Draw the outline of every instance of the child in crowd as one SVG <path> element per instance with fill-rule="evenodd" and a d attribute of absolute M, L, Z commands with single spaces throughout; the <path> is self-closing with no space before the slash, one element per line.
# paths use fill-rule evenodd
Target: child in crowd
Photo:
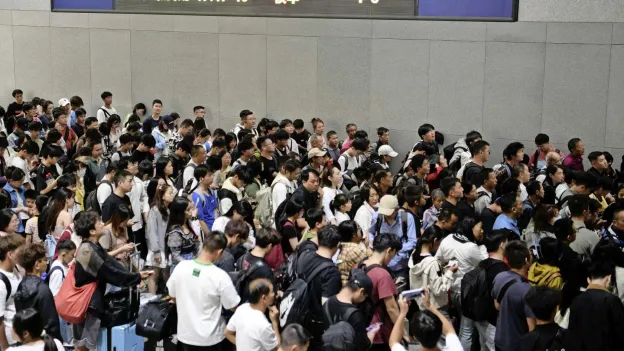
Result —
<path fill-rule="evenodd" d="M 433 225 L 437 221 L 439 213 L 440 208 L 445 199 L 443 192 L 439 189 L 435 189 L 432 193 L 432 206 L 424 212 L 423 217 L 423 230 L 424 230 Z"/>
<path fill-rule="evenodd" d="M 218 203 L 216 193 L 212 190 L 211 186 L 213 182 L 213 172 L 209 167 L 203 166 L 198 166 L 193 173 L 197 181 L 197 185 L 195 189 L 191 191 L 192 200 L 198 212 L 198 216 L 202 225 L 202 230 L 207 234 L 211 229 L 215 219 L 215 212 L 218 207 Z"/>
<path fill-rule="evenodd" d="M 331 203 L 331 206 L 336 218 L 336 226 L 343 222 L 351 219 L 348 214 L 351 209 L 352 205 L 350 200 L 347 195 L 343 194 L 338 194 Z"/>
<path fill-rule="evenodd" d="M 26 240 L 29 244 L 31 242 L 35 243 L 43 241 L 42 240 L 39 235 L 38 226 L 38 222 L 39 216 L 47 204 L 49 200 L 48 196 L 44 195 L 36 195 L 35 205 L 32 211 L 32 218 L 28 219 L 25 226 Z M 29 201 L 27 198 L 27 203 Z"/>

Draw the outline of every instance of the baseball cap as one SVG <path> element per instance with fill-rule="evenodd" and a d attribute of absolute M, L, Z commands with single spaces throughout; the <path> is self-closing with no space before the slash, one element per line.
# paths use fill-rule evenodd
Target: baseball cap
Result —
<path fill-rule="evenodd" d="M 388 145 L 383 145 L 378 149 L 378 153 L 380 156 L 384 156 L 387 155 L 393 157 L 393 158 L 398 156 L 398 153 L 392 149 L 392 147 Z"/>
<path fill-rule="evenodd" d="M 66 98 L 61 98 L 59 101 L 58 105 L 61 107 L 63 107 L 70 104 L 70 100 Z"/>
<path fill-rule="evenodd" d="M 19 118 L 16 123 L 19 128 L 24 131 L 28 130 L 29 122 L 26 118 L 22 117 L 23 118 Z"/>
<path fill-rule="evenodd" d="M 327 152 L 318 148 L 312 148 L 308 153 L 308 158 L 316 157 L 321 156 L 325 156 Z"/>
<path fill-rule="evenodd" d="M 174 128 L 174 118 L 169 115 L 168 115 L 163 118 L 163 121 L 167 126 L 170 130 Z"/>
<path fill-rule="evenodd" d="M 360 269 L 353 269 L 350 276 L 349 281 L 355 283 L 358 287 L 363 288 L 367 295 L 368 296 L 372 296 L 373 287 L 373 283 L 370 277 L 368 277 L 364 270 Z"/>
<path fill-rule="evenodd" d="M 384 195 L 381 199 L 379 203 L 378 212 L 383 215 L 389 216 L 393 214 L 394 212 L 399 206 L 398 200 L 396 196 L 392 195 Z"/>

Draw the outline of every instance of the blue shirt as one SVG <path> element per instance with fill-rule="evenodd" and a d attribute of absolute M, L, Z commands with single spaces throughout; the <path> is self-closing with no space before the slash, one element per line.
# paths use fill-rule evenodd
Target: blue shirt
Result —
<path fill-rule="evenodd" d="M 516 220 L 510 218 L 503 214 L 500 214 L 497 218 L 494 224 L 493 229 L 493 230 L 502 229 L 507 229 L 511 230 L 517 234 L 519 236 L 520 236 L 520 232 Z"/>
<path fill-rule="evenodd" d="M 77 123 L 76 114 L 74 110 L 72 110 L 70 115 L 69 126 L 72 127 Z"/>
<path fill-rule="evenodd" d="M 212 230 L 212 226 L 214 222 L 215 218 L 215 211 L 218 207 L 218 203 L 216 193 L 209 189 L 211 196 L 206 196 L 206 194 L 200 193 L 199 190 L 192 193 L 192 199 L 198 210 L 198 215 L 199 219 L 205 222 L 209 230 Z"/>
<path fill-rule="evenodd" d="M 18 218 L 18 227 L 17 232 L 24 233 L 24 226 L 22 222 L 16 209 L 19 205 L 18 200 L 18 196 L 21 197 L 22 204 L 25 208 L 25 190 L 23 186 L 18 189 L 13 188 L 8 182 L 3 188 L 10 194 L 12 204 L 10 205 L 12 206 L 11 210 L 17 214 Z"/>
<path fill-rule="evenodd" d="M 391 261 L 388 266 L 391 270 L 396 271 L 407 267 L 407 263 L 409 259 L 410 254 L 416 246 L 417 240 L 417 226 L 415 222 L 414 217 L 404 210 L 400 210 L 397 214 L 394 222 L 391 226 L 384 218 L 380 228 L 380 234 L 385 233 L 393 234 L 402 239 L 403 238 L 402 215 L 407 215 L 407 237 L 406 241 L 402 241 L 403 247 L 396 256 Z M 369 233 L 371 244 L 374 240 L 377 220 L 379 213 L 375 212 L 372 218 Z"/>

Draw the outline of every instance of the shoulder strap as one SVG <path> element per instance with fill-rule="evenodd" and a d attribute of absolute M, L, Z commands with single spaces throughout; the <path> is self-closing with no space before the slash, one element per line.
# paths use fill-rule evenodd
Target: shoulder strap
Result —
<path fill-rule="evenodd" d="M 555 272 L 557 273 L 553 273 L 545 283 L 546 287 L 547 286 L 555 279 L 561 277 L 561 273 L 559 272 Z"/>
<path fill-rule="evenodd" d="M 111 191 L 114 191 L 112 184 L 112 183 L 107 180 L 103 180 L 102 179 L 101 184 L 107 184 L 111 189 Z"/>
<path fill-rule="evenodd" d="M 405 243 L 407 241 L 408 237 L 408 223 L 407 219 L 408 213 L 409 211 L 404 210 L 400 210 L 399 213 L 401 217 L 402 230 L 403 236 L 402 234 L 402 239 Z"/>
<path fill-rule="evenodd" d="M 51 268 L 46 277 L 46 281 L 50 281 L 52 274 L 56 271 L 60 271 L 62 275 L 63 281 L 65 278 L 65 274 L 61 266 L 56 266 Z"/>
<path fill-rule="evenodd" d="M 307 278 L 305 282 L 310 283 L 320 272 L 329 267 L 333 265 L 333 263 L 327 262 L 323 262 L 314 269 Z"/>
<path fill-rule="evenodd" d="M 516 283 L 520 281 L 516 279 L 513 279 L 505 284 L 501 289 L 496 299 L 500 304 L 502 300 L 502 299 L 509 288 Z"/>
<path fill-rule="evenodd" d="M 10 281 L 6 275 L 4 273 L 0 272 L 0 279 L 5 285 L 7 293 L 6 298 L 5 300 L 8 301 L 11 295 L 12 291 L 12 287 Z"/>
<path fill-rule="evenodd" d="M 375 237 L 380 234 L 380 232 L 382 224 L 383 219 L 383 215 L 379 214 L 378 215 L 376 223 L 374 237 L 375 235 Z"/>
<path fill-rule="evenodd" d="M 100 110 L 102 110 L 106 117 L 109 118 L 111 116 L 109 112 L 103 108 L 100 108 Z"/>

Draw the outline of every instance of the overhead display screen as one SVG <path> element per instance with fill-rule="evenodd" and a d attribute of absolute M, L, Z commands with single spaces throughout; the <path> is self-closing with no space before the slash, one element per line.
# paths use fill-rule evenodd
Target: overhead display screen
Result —
<path fill-rule="evenodd" d="M 292 17 L 344 18 L 385 19 L 442 19 L 488 21 L 516 21 L 518 0 L 52 0 L 52 11 L 89 12 L 107 12 L 149 14 L 179 14 L 202 15 L 237 16 Z"/>

